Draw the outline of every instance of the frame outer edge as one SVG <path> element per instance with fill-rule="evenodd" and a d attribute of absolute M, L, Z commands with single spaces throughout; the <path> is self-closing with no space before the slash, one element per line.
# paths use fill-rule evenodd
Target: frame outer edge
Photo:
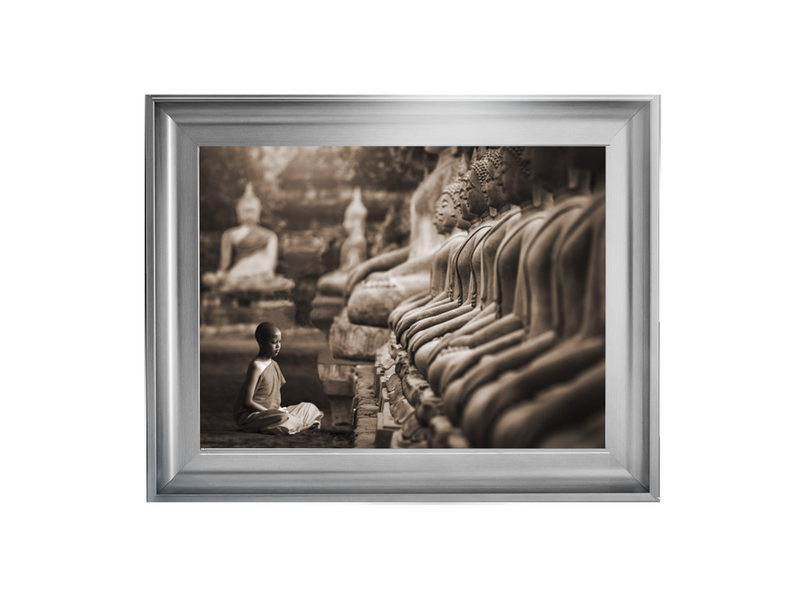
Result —
<path fill-rule="evenodd" d="M 156 501 L 157 493 L 156 408 L 157 404 L 155 386 L 156 381 L 155 368 L 156 357 L 155 340 L 155 315 L 156 309 L 154 237 L 155 229 L 155 154 L 154 150 L 155 140 L 154 124 L 155 102 L 151 96 L 145 95 L 145 281 L 145 305 L 146 419 L 146 463 L 147 501 Z"/>
<path fill-rule="evenodd" d="M 157 308 L 156 248 L 157 181 L 157 112 L 167 117 L 182 134 L 195 142 L 167 112 L 159 107 L 160 101 L 198 102 L 303 99 L 320 101 L 333 100 L 414 100 L 421 97 L 311 97 L 304 96 L 250 97 L 212 96 L 208 97 L 156 96 L 146 95 L 145 143 L 146 147 L 146 325 L 147 475 L 148 501 L 195 500 L 339 500 L 388 501 L 387 495 L 267 495 L 251 496 L 239 494 L 225 495 L 183 494 L 179 495 L 159 494 L 158 406 L 156 378 L 159 355 L 156 344 Z M 650 258 L 648 328 L 650 340 L 648 425 L 649 449 L 649 490 L 642 493 L 590 493 L 578 496 L 559 492 L 547 494 L 510 494 L 488 499 L 500 502 L 518 500 L 624 500 L 659 501 L 659 435 L 658 408 L 659 377 L 658 248 L 659 124 L 660 96 L 655 96 L 529 97 L 493 97 L 503 100 L 535 101 L 558 100 L 593 101 L 639 101 L 647 103 L 639 110 L 648 109 L 649 115 L 649 185 L 649 246 Z M 437 500 L 468 501 L 488 500 L 481 493 L 454 496 L 446 493 L 440 493 Z M 389 500 L 430 501 L 429 495 L 401 495 Z M 484 100 L 490 97 L 424 97 L 423 100 Z"/>
<path fill-rule="evenodd" d="M 321 95 L 246 95 L 149 95 L 152 100 L 157 103 L 188 102 L 266 102 L 311 101 L 321 102 L 336 101 L 348 101 L 352 102 L 371 101 L 405 102 L 410 101 L 467 101 L 471 102 L 504 101 L 533 102 L 622 102 L 649 103 L 656 97 L 652 95 L 495 95 Z"/>
<path fill-rule="evenodd" d="M 660 239 L 659 219 L 660 211 L 659 187 L 660 179 L 660 95 L 656 95 L 650 102 L 650 139 L 651 158 L 650 167 L 650 207 L 651 211 L 650 226 L 651 239 L 650 244 L 651 269 L 650 286 L 651 307 L 650 318 L 651 343 L 650 348 L 651 359 L 650 364 L 650 468 L 649 492 L 658 501 L 660 496 L 659 483 L 660 457 L 660 423 L 659 419 L 660 393 L 660 319 L 659 296 Z"/>
<path fill-rule="evenodd" d="M 567 493 L 558 492 L 554 493 L 518 493 L 490 494 L 484 493 L 392 494 L 254 494 L 157 494 L 152 502 L 172 503 L 201 502 L 294 502 L 321 503 L 338 502 L 377 503 L 475 503 L 554 502 L 594 502 L 647 503 L 658 501 L 653 495 L 647 492 L 620 493 L 614 492 Z"/>

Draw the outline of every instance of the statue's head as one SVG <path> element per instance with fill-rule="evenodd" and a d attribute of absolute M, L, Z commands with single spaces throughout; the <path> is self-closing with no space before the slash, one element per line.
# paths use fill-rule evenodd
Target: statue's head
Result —
<path fill-rule="evenodd" d="M 439 234 L 448 234 L 452 232 L 455 227 L 465 230 L 469 227 L 469 223 L 462 217 L 460 205 L 460 193 L 461 185 L 459 177 L 448 185 L 444 190 L 438 201 L 436 210 L 442 215 L 442 230 L 438 230 Z"/>
<path fill-rule="evenodd" d="M 568 171 L 570 158 L 569 147 L 527 147 L 524 154 L 528 160 L 532 184 L 541 187 L 550 192 L 556 192 L 566 187 L 568 183 Z"/>
<path fill-rule="evenodd" d="M 242 224 L 255 225 L 259 223 L 262 206 L 260 201 L 253 192 L 252 184 L 249 181 L 244 195 L 238 201 L 236 207 L 238 222 Z"/>
<path fill-rule="evenodd" d="M 574 147 L 569 150 L 569 157 L 570 167 L 591 173 L 596 180 L 605 179 L 605 147 Z"/>
<path fill-rule="evenodd" d="M 462 201 L 461 206 L 463 217 L 468 220 L 474 219 L 484 214 L 488 208 L 488 201 L 482 189 L 481 175 L 487 174 L 488 169 L 487 167 L 488 163 L 483 156 L 472 162 L 469 169 L 464 175 L 461 182 L 462 186 L 460 195 Z"/>
<path fill-rule="evenodd" d="M 480 183 L 480 190 L 486 198 L 489 207 L 495 210 L 501 209 L 507 202 L 508 194 L 507 196 L 504 179 L 505 173 L 505 166 L 503 162 L 503 153 L 498 149 L 492 149 L 482 157 L 486 161 L 474 163 Z"/>
<path fill-rule="evenodd" d="M 432 222 L 438 234 L 445 234 L 444 217 L 443 204 L 449 200 L 447 194 L 444 190 L 436 202 L 433 215 Z"/>
<path fill-rule="evenodd" d="M 345 210 L 343 223 L 346 230 L 350 235 L 361 235 L 364 233 L 366 224 L 367 210 L 362 201 L 362 195 L 360 187 L 356 187 L 353 192 L 352 200 Z"/>
<path fill-rule="evenodd" d="M 493 162 L 492 174 L 496 175 L 499 171 L 499 179 L 502 192 L 504 196 L 505 202 L 519 205 L 529 203 L 532 198 L 532 187 L 530 161 L 524 147 L 513 147 L 507 146 L 499 148 L 499 160 Z"/>

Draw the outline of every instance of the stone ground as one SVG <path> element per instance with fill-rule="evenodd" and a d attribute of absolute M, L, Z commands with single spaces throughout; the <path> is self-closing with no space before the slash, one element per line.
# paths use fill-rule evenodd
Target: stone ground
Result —
<path fill-rule="evenodd" d="M 283 405 L 288 406 L 305 401 L 314 403 L 325 413 L 321 431 L 310 431 L 288 436 L 281 436 L 247 433 L 238 430 L 232 418 L 232 405 L 245 377 L 246 368 L 258 350 L 251 335 L 233 335 L 202 337 L 200 362 L 201 416 L 201 448 L 352 448 L 355 434 L 336 429 L 332 424 L 332 410 L 318 375 L 317 354 L 326 344 L 323 334 L 310 328 L 295 333 L 291 330 L 283 332 L 283 349 L 277 360 L 288 383 L 282 388 Z"/>

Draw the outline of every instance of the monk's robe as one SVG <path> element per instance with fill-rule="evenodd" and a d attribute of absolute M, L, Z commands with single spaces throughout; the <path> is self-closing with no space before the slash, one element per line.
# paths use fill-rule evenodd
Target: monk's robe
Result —
<path fill-rule="evenodd" d="M 278 435 L 285 434 L 294 434 L 310 428 L 319 428 L 323 413 L 312 403 L 305 402 L 287 407 L 281 407 L 281 398 L 280 389 L 286 382 L 276 361 L 271 361 L 259 377 L 252 398 L 254 402 L 266 408 L 268 410 L 251 412 L 244 405 L 247 384 L 243 385 L 234 403 L 233 416 L 238 427 L 244 431 Z"/>

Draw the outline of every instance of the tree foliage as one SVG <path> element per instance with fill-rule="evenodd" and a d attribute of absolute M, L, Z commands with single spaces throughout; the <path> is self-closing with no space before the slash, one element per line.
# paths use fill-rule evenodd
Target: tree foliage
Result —
<path fill-rule="evenodd" d="M 361 187 L 392 191 L 411 191 L 420 183 L 427 171 L 432 169 L 436 162 L 435 157 L 424 152 L 423 147 L 356 147 L 351 157 L 354 171 L 351 184 Z"/>
<path fill-rule="evenodd" d="M 266 178 L 266 171 L 262 163 L 264 150 L 258 147 L 201 147 L 199 163 L 200 207 L 200 230 L 221 230 L 235 226 L 237 222 L 235 207 L 238 200 L 244 193 L 248 182 L 252 183 L 255 194 L 262 202 L 263 212 L 261 221 L 270 227 L 276 225 L 281 204 L 272 178 Z"/>

